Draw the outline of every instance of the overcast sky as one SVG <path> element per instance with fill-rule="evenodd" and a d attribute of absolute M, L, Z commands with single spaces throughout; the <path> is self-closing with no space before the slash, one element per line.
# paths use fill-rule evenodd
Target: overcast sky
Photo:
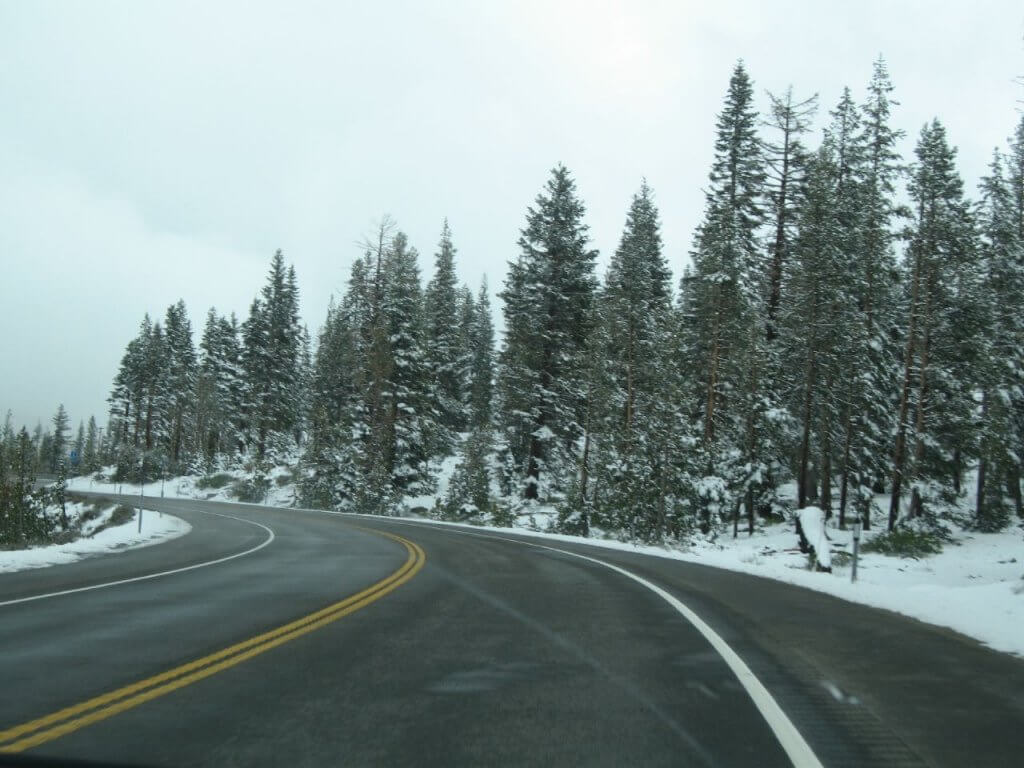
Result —
<path fill-rule="evenodd" d="M 499 290 L 526 211 L 554 164 L 564 162 L 575 175 L 602 266 L 617 243 L 630 197 L 646 175 L 658 198 L 668 259 L 677 275 L 685 263 L 712 154 L 714 121 L 736 59 L 744 58 L 760 99 L 791 84 L 798 98 L 819 92 L 821 124 L 847 84 L 860 102 L 876 56 L 885 54 L 900 103 L 893 121 L 907 132 L 906 157 L 922 124 L 936 115 L 945 122 L 971 194 L 996 145 L 1002 146 L 1018 120 L 1024 89 L 1013 80 L 1024 72 L 1024 4 L 1009 1 L 673 2 L 480 2 L 66 2 L 0 1 L 0 408 L 31 427 L 65 402 L 74 424 L 94 413 L 103 426 L 111 378 L 145 311 L 161 317 L 167 305 L 183 297 L 198 333 L 209 306 L 243 317 L 278 246 L 297 269 L 304 319 L 315 334 L 331 295 L 342 291 L 359 242 L 387 212 L 418 247 L 426 280 L 444 216 L 451 220 L 462 278 L 475 287 L 486 273 L 492 290 Z"/>

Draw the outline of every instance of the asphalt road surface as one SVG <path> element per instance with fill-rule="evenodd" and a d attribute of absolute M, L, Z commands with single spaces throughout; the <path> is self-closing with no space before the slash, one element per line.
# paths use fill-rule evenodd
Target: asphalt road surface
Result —
<path fill-rule="evenodd" d="M 469 529 L 254 506 L 177 500 L 146 501 L 191 523 L 193 533 L 164 544 L 51 568 L 0 575 L 0 765 L 64 758 L 129 765 L 290 766 L 385 765 L 636 765 L 1017 766 L 1024 755 L 1024 660 L 987 649 L 956 633 L 788 585 L 697 565 L 592 547 Z"/>

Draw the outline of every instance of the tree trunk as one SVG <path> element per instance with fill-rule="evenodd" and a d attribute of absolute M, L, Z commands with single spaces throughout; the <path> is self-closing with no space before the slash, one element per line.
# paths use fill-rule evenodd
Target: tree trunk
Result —
<path fill-rule="evenodd" d="M 981 440 L 981 455 L 978 460 L 978 481 L 974 514 L 975 518 L 979 520 L 985 515 L 985 475 L 988 468 L 988 448 L 987 441 L 983 434 Z M 987 425 L 985 418 L 988 414 L 988 389 L 981 393 L 981 421 L 983 430 Z M 953 466 L 958 470 L 958 456 L 953 461 Z M 959 472 L 953 471 L 958 476 Z M 955 493 L 959 493 L 958 487 Z"/>
<path fill-rule="evenodd" d="M 912 518 L 919 517 L 923 511 L 923 503 L 917 484 L 913 488 L 909 513 L 909 517 Z"/>
<path fill-rule="evenodd" d="M 915 250 L 915 258 L 911 289 L 910 316 L 904 360 L 904 372 L 901 393 L 897 432 L 894 443 L 893 458 L 893 475 L 888 524 L 889 531 L 894 529 L 899 513 L 903 479 L 903 467 L 905 460 L 907 422 L 909 414 L 909 399 L 911 387 L 913 362 L 916 353 L 915 344 L 917 329 L 917 307 L 919 292 L 922 257 L 918 246 Z"/>
<path fill-rule="evenodd" d="M 715 286 L 714 320 L 712 334 L 712 347 L 709 367 L 704 432 L 704 444 L 710 451 L 710 444 L 714 436 L 713 422 L 715 409 L 715 391 L 717 384 L 717 376 L 719 359 L 720 329 L 720 289 L 717 282 Z"/>
<path fill-rule="evenodd" d="M 788 130 L 784 136 L 783 166 L 781 174 L 778 213 L 770 274 L 770 287 L 768 307 L 767 339 L 769 343 L 773 342 L 777 336 L 776 324 L 781 295 L 781 285 L 783 270 L 783 256 L 785 248 L 785 213 L 786 209 L 790 154 L 790 136 Z"/>
<path fill-rule="evenodd" d="M 591 443 L 591 435 L 593 400 L 593 384 L 592 376 L 588 383 L 586 403 L 587 403 L 584 444 L 581 458 L 580 473 L 580 487 L 582 531 L 584 536 L 589 536 L 589 516 L 587 510 L 587 496 L 589 480 L 589 459 Z"/>
<path fill-rule="evenodd" d="M 635 397 L 634 388 L 635 331 L 634 324 L 634 319 L 631 317 L 629 321 L 629 327 L 627 353 L 627 396 L 624 423 L 625 430 L 628 432 L 631 428 L 633 422 Z"/>
<path fill-rule="evenodd" d="M 1022 499 L 1020 477 L 1020 470 L 1018 465 L 1014 464 L 1010 468 L 1007 473 L 1007 480 L 1008 490 L 1014 501 L 1015 508 L 1018 518 L 1024 520 L 1024 511 L 1022 511 Z"/>
<path fill-rule="evenodd" d="M 983 454 L 979 461 L 976 494 L 977 492 L 976 505 L 976 520 L 981 521 L 985 514 L 984 509 L 984 498 L 986 477 L 987 463 L 986 457 Z"/>
<path fill-rule="evenodd" d="M 753 536 L 754 530 L 754 496 L 752 487 L 748 486 L 745 499 L 745 504 L 748 526 L 748 534 Z"/>
<path fill-rule="evenodd" d="M 529 457 L 527 471 L 527 479 L 524 491 L 524 498 L 534 500 L 539 497 L 539 488 L 540 464 L 543 457 L 543 452 L 541 442 L 535 436 L 531 435 L 529 446 Z M 544 426 L 543 413 L 538 421 L 538 430 Z"/>
<path fill-rule="evenodd" d="M 852 433 L 853 421 L 850 414 L 850 407 L 847 405 L 844 421 L 844 443 L 841 470 L 839 513 L 839 525 L 840 529 L 845 529 L 845 515 L 848 498 L 848 483 L 850 471 L 850 460 Z"/>
<path fill-rule="evenodd" d="M 831 439 L 830 408 L 824 401 L 821 405 L 821 489 L 820 505 L 824 511 L 826 521 L 832 517 L 832 501 L 831 484 L 832 480 L 831 449 Z M 831 391 L 831 380 L 826 384 L 826 392 Z"/>
<path fill-rule="evenodd" d="M 915 424 L 915 440 L 913 477 L 919 478 L 924 459 L 925 449 L 925 414 L 928 394 L 927 379 L 931 338 L 930 325 L 931 291 L 929 286 L 925 302 L 925 310 L 922 324 L 925 333 L 922 345 Z M 923 502 L 915 481 L 915 490 L 910 517 L 918 517 L 923 510 Z"/>
<path fill-rule="evenodd" d="M 816 375 L 816 369 L 813 339 L 808 349 L 805 378 L 805 387 L 802 420 L 802 435 L 798 475 L 798 508 L 802 510 L 806 505 L 808 494 L 807 490 L 808 482 L 808 467 L 810 459 L 810 437 L 813 394 Z"/>
<path fill-rule="evenodd" d="M 150 396 L 147 401 L 147 406 L 145 422 L 145 431 L 144 450 L 147 451 L 151 450 L 152 446 L 152 439 L 153 413 L 154 409 L 152 396 Z"/>
<path fill-rule="evenodd" d="M 871 530 L 871 508 L 873 503 L 871 499 L 867 499 L 863 503 L 862 518 L 864 531 Z M 858 482 L 858 501 L 856 502 L 859 506 L 862 502 L 860 501 L 861 495 L 861 487 L 864 483 L 864 479 L 862 475 L 858 474 L 857 478 Z"/>

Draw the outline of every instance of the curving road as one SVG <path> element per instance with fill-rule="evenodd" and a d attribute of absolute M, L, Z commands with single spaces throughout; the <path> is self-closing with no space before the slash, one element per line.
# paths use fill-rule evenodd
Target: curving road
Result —
<path fill-rule="evenodd" d="M 946 630 L 788 585 L 692 564 L 579 545 L 460 528 L 211 502 L 147 499 L 149 506 L 179 515 L 193 524 L 192 534 L 161 545 L 52 568 L 0 576 L 0 765 L 55 757 L 140 765 L 740 765 L 1018 765 L 1024 746 L 1024 662 Z"/>

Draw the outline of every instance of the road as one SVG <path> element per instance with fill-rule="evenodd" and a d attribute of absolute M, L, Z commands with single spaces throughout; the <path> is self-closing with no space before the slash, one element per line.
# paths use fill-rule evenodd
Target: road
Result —
<path fill-rule="evenodd" d="M 957 633 L 785 584 L 687 563 L 592 547 L 461 528 L 211 502 L 148 499 L 149 504 L 188 520 L 194 532 L 165 544 L 57 567 L 0 576 L 0 751 L 0 764 L 51 757 L 137 765 L 685 765 L 768 766 L 792 764 L 982 766 L 1018 766 L 1024 746 L 1024 660 L 991 651 Z M 807 751 L 785 741 L 787 722 Z M 673 600 L 707 624 L 703 634 Z M 731 652 L 747 674 L 726 662 Z"/>

